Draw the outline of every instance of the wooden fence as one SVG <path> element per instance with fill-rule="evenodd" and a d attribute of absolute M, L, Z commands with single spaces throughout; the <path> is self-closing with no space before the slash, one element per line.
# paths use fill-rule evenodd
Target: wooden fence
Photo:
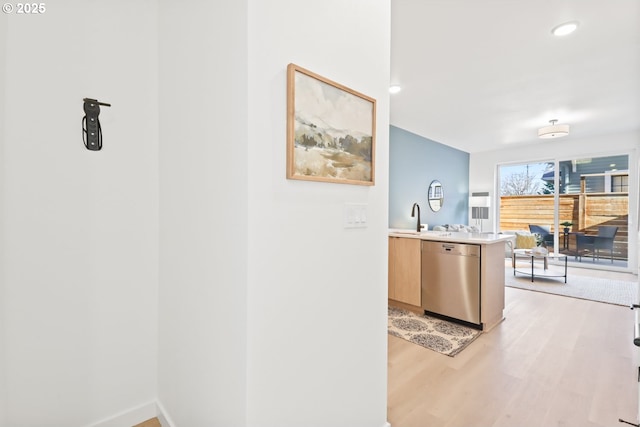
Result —
<path fill-rule="evenodd" d="M 559 195 L 559 223 L 566 221 L 572 222 L 571 231 L 597 235 L 598 225 L 613 225 L 618 227 L 614 245 L 614 258 L 627 260 L 628 254 L 628 193 L 580 193 Z M 554 195 L 526 195 L 524 196 L 502 196 L 500 200 L 500 230 L 528 230 L 529 224 L 548 226 L 553 233 L 554 229 Z"/>

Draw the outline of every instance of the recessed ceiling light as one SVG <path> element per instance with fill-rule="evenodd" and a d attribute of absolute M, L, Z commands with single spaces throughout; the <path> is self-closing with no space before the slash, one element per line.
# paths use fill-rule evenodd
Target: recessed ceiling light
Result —
<path fill-rule="evenodd" d="M 558 36 L 564 36 L 569 34 L 573 32 L 577 29 L 579 25 L 579 21 L 570 21 L 572 22 L 567 22 L 559 25 L 555 27 L 551 31 L 553 35 Z"/>
<path fill-rule="evenodd" d="M 400 92 L 402 88 L 398 85 L 392 85 L 391 87 L 390 85 L 389 91 L 391 94 L 395 94 Z"/>

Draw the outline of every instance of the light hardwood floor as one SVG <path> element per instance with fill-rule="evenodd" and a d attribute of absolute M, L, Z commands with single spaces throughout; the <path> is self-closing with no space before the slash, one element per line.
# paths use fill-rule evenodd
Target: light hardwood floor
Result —
<path fill-rule="evenodd" d="M 636 422 L 638 399 L 638 380 L 637 348 L 633 344 L 634 312 L 625 307 L 510 288 L 506 288 L 505 320 L 488 333 L 483 334 L 466 349 L 453 359 L 392 336 L 388 336 L 388 419 L 393 427 L 451 427 L 455 426 L 504 427 L 571 427 L 622 426 L 618 419 Z M 582 269 L 569 274 L 602 275 Z M 611 278 L 638 278 L 628 274 L 620 276 L 614 274 Z"/>
<path fill-rule="evenodd" d="M 153 418 L 141 423 L 134 426 L 132 427 L 162 427 L 158 419 L 159 418 Z"/>

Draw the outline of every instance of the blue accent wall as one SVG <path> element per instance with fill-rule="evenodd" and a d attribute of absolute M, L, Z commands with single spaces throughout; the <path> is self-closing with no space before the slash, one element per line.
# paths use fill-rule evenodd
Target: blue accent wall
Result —
<path fill-rule="evenodd" d="M 411 217 L 411 210 L 414 202 L 418 203 L 421 209 L 421 222 L 429 225 L 430 230 L 436 225 L 449 224 L 467 224 L 469 216 L 468 202 L 469 198 L 469 153 L 438 143 L 394 126 L 390 126 L 389 155 L 389 228 L 415 228 L 417 219 Z M 428 207 L 427 194 L 429 184 L 434 180 L 438 180 L 442 183 L 444 194 L 444 202 L 440 211 L 434 212 Z"/>

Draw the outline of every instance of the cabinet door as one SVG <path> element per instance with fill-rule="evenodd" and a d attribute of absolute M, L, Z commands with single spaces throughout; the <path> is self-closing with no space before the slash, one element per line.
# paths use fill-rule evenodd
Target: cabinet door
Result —
<path fill-rule="evenodd" d="M 397 301 L 416 306 L 421 306 L 421 248 L 419 239 L 407 238 L 393 238 L 392 247 L 390 250 L 393 267 L 393 297 L 389 297 Z"/>

